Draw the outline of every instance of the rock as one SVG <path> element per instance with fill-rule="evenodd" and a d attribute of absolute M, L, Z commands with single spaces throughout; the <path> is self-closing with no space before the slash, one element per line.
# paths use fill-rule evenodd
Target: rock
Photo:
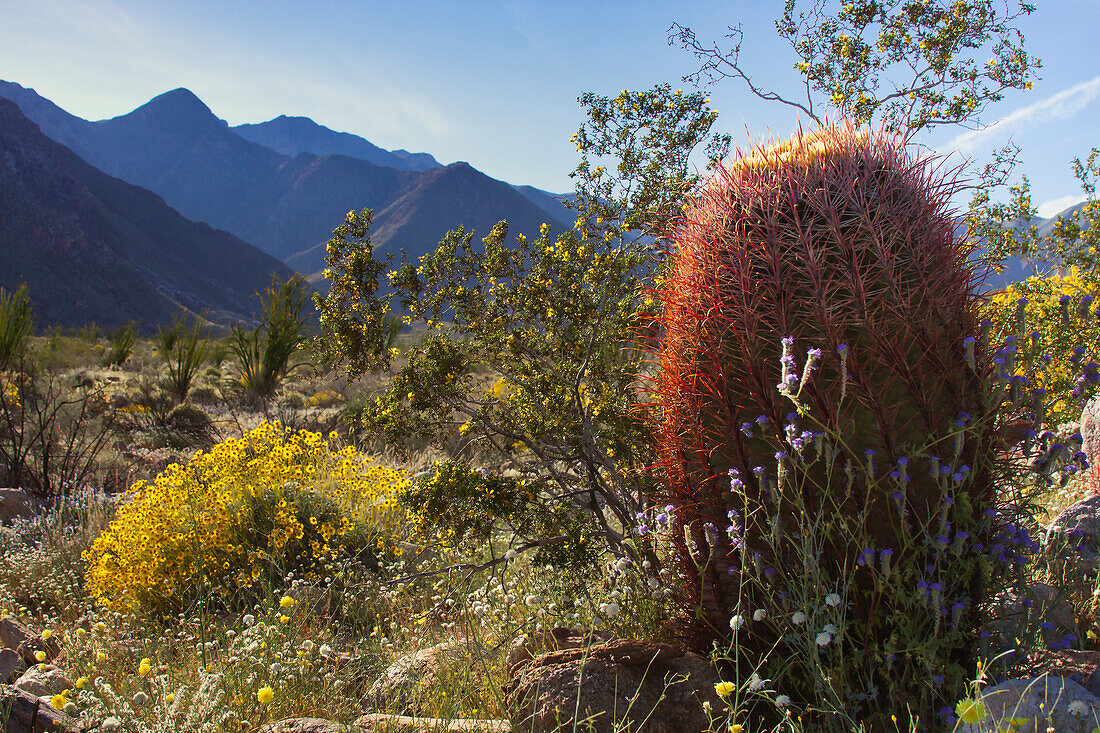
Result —
<path fill-rule="evenodd" d="M 369 710 L 393 712 L 397 711 L 412 712 L 411 708 L 422 697 L 420 690 L 431 685 L 449 663 L 458 663 L 467 652 L 466 647 L 458 642 L 443 642 L 398 658 L 374 681 L 364 697 L 363 703 Z"/>
<path fill-rule="evenodd" d="M 1057 676 L 1042 676 L 1029 679 L 1012 679 L 984 689 L 979 696 L 986 706 L 988 713 L 984 719 L 974 724 L 962 723 L 955 729 L 958 733 L 993 733 L 1010 729 L 1021 733 L 1045 733 L 1050 730 L 1066 733 L 1087 733 L 1100 725 L 1100 699 L 1073 681 Z M 1027 719 L 1022 725 L 1012 726 L 1007 721 L 1012 718 Z"/>
<path fill-rule="evenodd" d="M 345 733 L 351 729 L 347 726 L 335 722 L 317 718 L 292 718 L 266 724 L 259 728 L 257 733 Z"/>
<path fill-rule="evenodd" d="M 355 721 L 354 725 L 361 726 L 367 730 L 382 733 L 508 733 L 513 730 L 507 720 L 467 720 L 463 719 L 449 720 L 438 718 L 425 718 L 374 713 L 362 716 Z"/>
<path fill-rule="evenodd" d="M 1100 697 L 1100 651 L 1085 651 L 1070 649 L 1039 651 L 1031 656 L 1018 672 L 1020 677 L 1036 677 L 1044 674 L 1048 675 L 1064 677 L 1080 684 L 1091 693 Z"/>
<path fill-rule="evenodd" d="M 298 605 L 299 609 L 307 611 L 310 615 L 328 617 L 332 610 L 332 596 L 331 589 L 313 585 L 297 585 L 288 590 L 288 595 L 295 600 Z"/>
<path fill-rule="evenodd" d="M 28 665 L 37 663 L 35 652 L 42 651 L 46 654 L 46 661 L 51 661 L 61 652 L 61 646 L 56 638 L 44 639 L 16 618 L 12 616 L 1 616 L 0 621 L 0 647 L 16 650 Z"/>
<path fill-rule="evenodd" d="M 1009 640 L 1039 634 L 1047 644 L 1061 646 L 1068 635 L 1075 636 L 1078 632 L 1073 608 L 1057 589 L 1049 585 L 1038 583 L 1029 586 L 1021 593 L 1009 588 L 995 595 L 989 605 L 990 628 L 1001 633 L 1004 638 Z"/>
<path fill-rule="evenodd" d="M 10 524 L 16 519 L 32 519 L 36 514 L 36 503 L 31 495 L 23 489 L 11 488 L 0 488 L 0 524 Z"/>
<path fill-rule="evenodd" d="M 543 653 L 578 648 L 609 641 L 614 637 L 610 634 L 601 630 L 593 630 L 587 634 L 570 628 L 561 627 L 549 630 L 521 635 L 510 643 L 507 659 L 507 667 L 510 671 L 519 664 L 524 663 Z"/>
<path fill-rule="evenodd" d="M 2 720 L 4 733 L 76 733 L 80 730 L 72 719 L 35 696 L 6 685 L 0 685 L 0 711 L 4 711 L 7 720 Z"/>
<path fill-rule="evenodd" d="M 0 684 L 10 684 L 22 674 L 26 669 L 26 665 L 21 656 L 14 649 L 4 648 L 0 650 Z"/>
<path fill-rule="evenodd" d="M 1078 573 L 1087 578 L 1095 578 L 1097 568 L 1097 560 L 1100 555 L 1100 496 L 1092 496 L 1075 503 L 1061 512 L 1051 523 L 1046 532 L 1043 554 L 1056 573 L 1068 571 Z"/>
<path fill-rule="evenodd" d="M 39 697 L 51 697 L 64 691 L 76 689 L 74 684 L 66 677 L 61 669 L 53 665 L 42 664 L 29 667 L 14 684 L 14 688 Z"/>
<path fill-rule="evenodd" d="M 505 703 L 516 731 L 535 733 L 579 729 L 608 733 L 626 728 L 636 733 L 696 733 L 709 729 L 710 722 L 702 706 L 708 702 L 714 710 L 721 710 L 723 704 L 714 692 L 714 685 L 720 681 L 717 673 L 705 658 L 669 645 L 645 641 L 617 639 L 587 647 L 548 652 L 516 667 L 503 687 Z"/>

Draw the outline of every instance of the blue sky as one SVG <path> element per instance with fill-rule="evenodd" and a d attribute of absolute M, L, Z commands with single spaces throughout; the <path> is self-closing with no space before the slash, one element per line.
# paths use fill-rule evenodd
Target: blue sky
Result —
<path fill-rule="evenodd" d="M 345 1 L 223 0 L 0 0 L 0 78 L 27 85 L 81 118 L 100 119 L 125 113 L 157 94 L 181 86 L 191 89 L 230 124 L 263 121 L 282 114 L 308 116 L 334 129 L 356 133 L 381 146 L 431 152 L 443 163 L 465 160 L 494 177 L 556 191 L 571 189 L 568 173 L 578 161 L 569 140 L 582 118 L 575 98 L 585 90 L 609 94 L 666 81 L 681 87 L 680 77 L 694 69 L 693 58 L 666 43 L 666 31 L 673 21 L 693 27 L 702 39 L 720 38 L 728 25 L 744 25 L 743 62 L 761 86 L 793 91 L 798 83 L 789 49 L 777 38 L 772 23 L 782 4 L 779 0 L 711 2 L 564 0 Z M 1042 78 L 1029 93 L 1014 93 L 986 113 L 987 131 L 943 130 L 922 140 L 942 152 L 959 149 L 977 161 L 1011 137 L 1023 147 L 1021 172 L 1029 176 L 1042 214 L 1051 213 L 1083 197 L 1070 172 L 1070 160 L 1100 143 L 1100 69 L 1095 63 L 1100 0 L 1036 0 L 1039 9 L 1022 23 L 1030 51 L 1043 59 Z M 710 91 L 722 127 L 743 143 L 747 135 L 790 134 L 796 121 L 788 107 L 761 102 L 730 79 Z"/>

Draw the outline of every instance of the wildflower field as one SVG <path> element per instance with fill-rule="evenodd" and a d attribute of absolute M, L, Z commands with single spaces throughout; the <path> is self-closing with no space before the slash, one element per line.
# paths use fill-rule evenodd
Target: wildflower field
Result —
<path fill-rule="evenodd" d="M 274 283 L 264 296 L 262 325 L 218 336 L 193 317 L 144 340 L 129 330 L 15 337 L 0 377 L 0 459 L 9 484 L 0 536 L 0 632 L 12 662 L 0 707 L 12 720 L 28 698 L 75 731 L 273 731 L 287 718 L 324 718 L 333 729 L 373 730 L 400 715 L 416 716 L 421 729 L 445 731 L 454 720 L 484 730 L 549 731 L 1100 731 L 1100 698 L 1054 668 L 1100 658 L 1100 588 L 1088 515 L 1095 489 L 1079 415 L 1100 382 L 1099 306 L 1093 277 L 1072 268 L 994 292 L 980 290 L 981 271 L 944 202 L 952 183 L 896 136 L 839 123 L 741 153 L 700 184 L 681 212 L 662 263 L 650 245 L 576 231 L 510 239 L 503 221 L 476 246 L 464 231 L 450 232 L 436 251 L 388 273 L 371 255 L 371 211 L 349 212 L 328 245 L 330 292 L 317 296 L 321 335 L 307 340 L 303 282 Z M 660 88 L 662 115 L 696 103 Z M 0 317 L 15 320 L 17 295 L 2 294 Z"/>

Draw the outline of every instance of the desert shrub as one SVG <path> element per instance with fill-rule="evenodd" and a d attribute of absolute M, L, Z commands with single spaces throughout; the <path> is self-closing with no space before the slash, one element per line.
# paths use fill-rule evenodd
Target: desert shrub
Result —
<path fill-rule="evenodd" d="M 117 329 L 111 336 L 111 345 L 104 357 L 103 366 L 121 366 L 131 355 L 137 339 L 137 335 L 132 323 Z"/>
<path fill-rule="evenodd" d="M 307 404 L 311 407 L 327 408 L 335 405 L 343 399 L 342 395 L 338 391 L 327 389 L 322 389 L 309 396 Z"/>
<path fill-rule="evenodd" d="M 877 730 L 903 711 L 926 726 L 963 695 L 981 650 L 974 640 L 989 589 L 1018 571 L 1034 544 L 1025 531 L 998 514 L 1004 421 L 1023 417 L 1028 406 L 1006 399 L 1016 350 L 1011 341 L 995 351 L 979 322 L 979 305 L 967 244 L 952 236 L 953 219 L 943 205 L 951 183 L 936 178 L 924 161 L 910 157 L 898 141 L 840 125 L 749 152 L 718 173 L 688 210 L 662 294 L 664 330 L 657 387 L 663 412 L 657 435 L 671 517 L 665 517 L 680 572 L 679 604 L 687 633 L 703 651 L 717 642 L 743 680 L 770 680 L 782 689 L 749 684 L 734 714 L 781 718 L 791 711 L 816 729 L 846 730 L 862 722 Z"/>
<path fill-rule="evenodd" d="M 235 326 L 228 345 L 239 362 L 241 387 L 248 398 L 263 402 L 269 399 L 286 376 L 294 367 L 289 360 L 304 340 L 305 322 L 302 312 L 309 290 L 306 281 L 298 274 L 283 282 L 275 280 L 261 297 L 261 324 L 250 331 Z"/>
<path fill-rule="evenodd" d="M 88 589 L 102 604 L 115 608 L 142 608 L 168 612 L 189 604 L 204 585 L 227 601 L 237 596 L 243 603 L 289 571 L 307 578 L 323 577 L 332 564 L 350 559 L 371 563 L 389 547 L 402 515 L 395 495 L 406 480 L 403 473 L 381 466 L 349 447 L 337 450 L 319 433 L 289 431 L 278 423 L 265 422 L 241 438 L 223 441 L 207 452 L 198 452 L 185 464 L 172 464 L 151 483 L 137 482 L 131 489 L 131 499 L 89 551 Z"/>
<path fill-rule="evenodd" d="M 177 318 L 170 327 L 159 329 L 157 337 L 158 350 L 167 367 L 167 376 L 165 380 L 165 389 L 177 402 L 181 403 L 186 400 L 192 383 L 206 357 L 207 345 L 202 339 L 205 328 L 202 322 L 195 317 L 191 322 Z"/>
<path fill-rule="evenodd" d="M 12 293 L 0 288 L 0 369 L 5 369 L 22 354 L 32 330 L 30 304 L 25 285 Z"/>
<path fill-rule="evenodd" d="M 1100 356 L 1100 323 L 1094 303 L 1100 295 L 1100 273 L 1071 267 L 1066 274 L 1055 272 L 1045 276 L 1034 276 L 1010 286 L 992 297 L 986 309 L 986 316 L 992 321 L 995 332 L 1008 333 L 1031 328 L 1020 345 L 1022 356 L 1015 372 L 1023 376 L 1025 367 L 1034 361 L 1039 367 L 1032 388 L 1045 389 L 1045 423 L 1055 428 L 1075 420 L 1080 416 L 1085 384 L 1100 378 L 1096 361 Z"/>
<path fill-rule="evenodd" d="M 22 355 L 14 368 L 0 375 L 0 481 L 30 489 L 43 500 L 83 485 L 95 474 L 101 453 L 116 429 L 116 412 L 108 403 L 104 389 L 89 378 L 73 385 L 74 380 L 45 369 L 32 356 Z"/>
<path fill-rule="evenodd" d="M 191 388 L 189 395 L 192 402 L 203 404 L 214 404 L 222 401 L 222 395 L 216 386 L 209 384 L 200 384 Z"/>
<path fill-rule="evenodd" d="M 535 481 L 510 476 L 496 475 L 472 467 L 464 460 L 450 459 L 436 464 L 431 471 L 417 477 L 403 492 L 404 504 L 409 507 L 414 527 L 434 544 L 445 547 L 467 543 L 484 544 L 501 530 L 517 538 L 540 538 L 528 541 L 520 549 L 535 548 L 533 562 L 551 565 L 580 567 L 591 563 L 601 546 L 590 538 L 599 528 L 590 514 L 577 513 L 566 503 L 548 501 L 548 492 Z"/>
<path fill-rule="evenodd" d="M 173 407 L 166 415 L 163 430 L 168 439 L 168 444 L 175 448 L 186 448 L 200 446 L 207 447 L 213 443 L 216 433 L 213 423 L 205 411 L 193 404 L 183 403 Z"/>

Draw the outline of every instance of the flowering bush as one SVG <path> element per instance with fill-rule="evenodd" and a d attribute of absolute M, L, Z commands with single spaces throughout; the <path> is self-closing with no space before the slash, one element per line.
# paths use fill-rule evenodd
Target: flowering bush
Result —
<path fill-rule="evenodd" d="M 312 580 L 335 561 L 351 557 L 370 563 L 388 548 L 402 516 L 396 495 L 406 481 L 405 473 L 376 464 L 348 446 L 338 451 L 319 433 L 289 430 L 277 422 L 265 422 L 241 438 L 224 441 L 207 452 L 198 451 L 187 464 L 172 464 L 151 483 L 138 482 L 130 489 L 133 497 L 88 551 L 87 591 L 110 608 L 167 610 L 182 607 L 199 584 L 210 584 L 226 597 L 291 570 Z"/>
<path fill-rule="evenodd" d="M 994 325 L 994 332 L 1001 333 L 1030 329 L 1025 350 L 1028 362 L 1038 359 L 1033 388 L 1045 389 L 1045 413 L 1047 426 L 1056 427 L 1076 419 L 1080 415 L 1084 383 L 1098 378 L 1096 359 L 1100 349 L 1100 326 L 1093 303 L 1100 292 L 1100 274 L 1072 267 L 1067 274 L 1054 273 L 1045 277 L 1035 276 L 1014 284 L 993 296 L 987 307 L 987 315 Z M 1025 361 L 1021 359 L 1015 374 L 1025 375 Z"/>

